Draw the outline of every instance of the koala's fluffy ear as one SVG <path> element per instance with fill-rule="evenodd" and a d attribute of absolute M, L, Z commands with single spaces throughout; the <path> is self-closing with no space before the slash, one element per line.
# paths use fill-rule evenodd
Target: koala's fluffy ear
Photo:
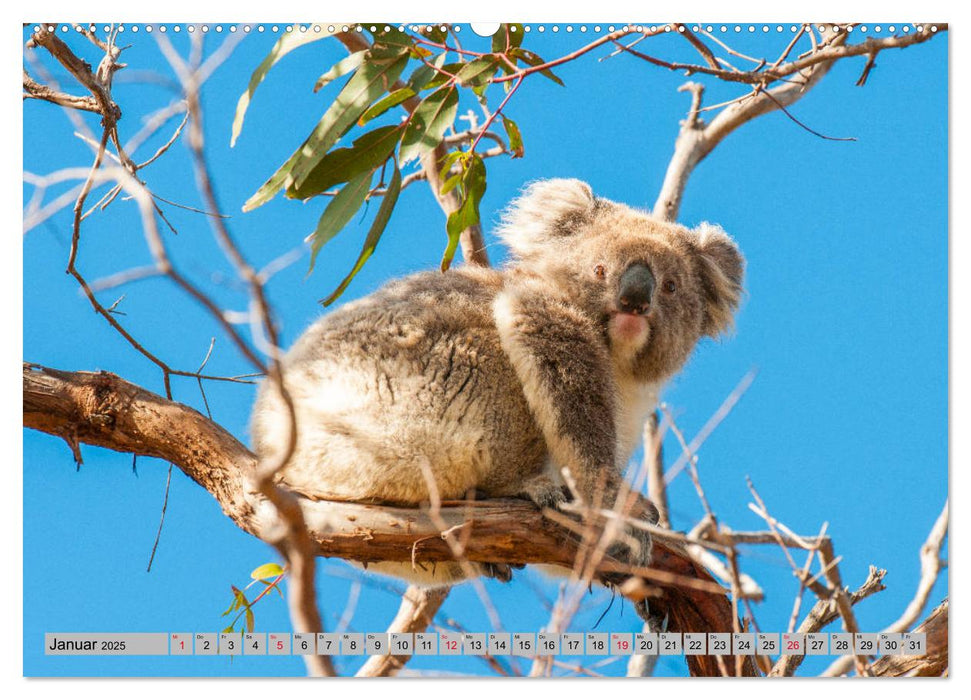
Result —
<path fill-rule="evenodd" d="M 578 232 L 584 223 L 589 221 L 597 205 L 597 201 L 589 185 L 576 179 L 549 179 L 531 182 L 503 213 L 496 233 L 517 257 L 524 258 L 544 250 Z"/>
<path fill-rule="evenodd" d="M 705 335 L 716 337 L 731 329 L 736 311 L 740 302 L 744 269 L 744 261 L 736 244 L 720 227 L 705 222 L 692 232 L 695 237 L 693 243 L 699 262 L 699 269 L 705 304 L 705 315 L 703 329 Z"/>

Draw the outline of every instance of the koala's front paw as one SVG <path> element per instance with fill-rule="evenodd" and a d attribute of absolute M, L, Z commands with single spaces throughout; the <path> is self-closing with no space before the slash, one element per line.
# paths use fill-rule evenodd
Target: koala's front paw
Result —
<path fill-rule="evenodd" d="M 540 509 L 549 508 L 558 509 L 567 499 L 566 494 L 561 486 L 556 484 L 547 475 L 540 475 L 527 482 L 523 485 L 522 495 L 529 499 Z"/>

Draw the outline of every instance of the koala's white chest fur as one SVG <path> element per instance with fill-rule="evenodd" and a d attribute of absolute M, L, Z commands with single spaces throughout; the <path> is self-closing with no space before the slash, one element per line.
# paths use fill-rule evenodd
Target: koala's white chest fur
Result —
<path fill-rule="evenodd" d="M 629 376 L 617 377 L 617 403 L 615 423 L 617 432 L 617 455 L 619 466 L 623 468 L 633 452 L 643 433 L 644 425 L 650 414 L 657 406 L 660 388 L 659 384 L 638 382 Z"/>

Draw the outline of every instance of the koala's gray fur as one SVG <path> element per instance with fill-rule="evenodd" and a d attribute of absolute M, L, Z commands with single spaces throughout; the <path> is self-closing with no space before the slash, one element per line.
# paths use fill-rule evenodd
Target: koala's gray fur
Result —
<path fill-rule="evenodd" d="M 510 249 L 511 260 L 503 270 L 463 267 L 446 272 L 423 272 L 392 282 L 376 292 L 323 317 L 304 333 L 283 361 L 285 381 L 296 407 L 298 430 L 297 448 L 279 479 L 291 489 L 321 499 L 417 504 L 431 500 L 430 479 L 439 499 L 462 499 L 473 489 L 491 497 L 524 496 L 541 506 L 555 506 L 564 499 L 560 469 L 568 468 L 583 499 L 611 507 L 622 483 L 622 473 L 665 380 L 679 370 L 701 336 L 717 336 L 729 327 L 740 299 L 743 261 L 736 245 L 721 229 L 704 223 L 694 231 L 593 195 L 588 185 L 575 180 L 547 180 L 532 184 L 506 211 L 498 233 Z M 288 436 L 287 412 L 277 392 L 265 383 L 257 399 L 251 426 L 256 453 L 270 459 L 285 447 Z M 442 585 L 464 577 L 458 565 L 418 571 L 402 563 L 370 567 L 429 585 Z M 649 269 L 639 286 L 650 303 L 621 314 L 620 277 L 635 264 Z M 630 553 L 636 565 L 649 562 L 651 540 L 641 531 L 639 552 Z"/>

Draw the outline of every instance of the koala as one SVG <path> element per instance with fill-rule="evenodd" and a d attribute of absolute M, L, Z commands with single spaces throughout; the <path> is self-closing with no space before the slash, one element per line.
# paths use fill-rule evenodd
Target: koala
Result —
<path fill-rule="evenodd" d="M 414 505 L 430 502 L 434 491 L 440 500 L 463 499 L 473 490 L 487 497 L 525 497 L 540 507 L 557 507 L 565 500 L 564 469 L 580 499 L 610 509 L 623 488 L 623 471 L 666 380 L 679 371 L 702 336 L 717 337 L 730 327 L 741 296 L 744 261 L 734 241 L 718 227 L 704 223 L 694 230 L 653 218 L 651 214 L 595 196 L 588 185 L 577 180 L 555 179 L 532 183 L 504 212 L 497 233 L 508 248 L 511 260 L 501 269 L 465 266 L 445 272 L 429 271 L 402 278 L 319 319 L 298 340 L 282 361 L 284 381 L 294 405 L 298 428 L 294 454 L 277 478 L 288 488 L 312 498 Z M 288 412 L 275 386 L 265 382 L 257 396 L 251 426 L 255 450 L 260 459 L 272 459 L 288 446 Z M 430 586 L 446 585 L 468 576 L 458 564 L 414 568 L 409 564 L 381 563 L 368 568 Z M 651 541 L 644 531 L 632 531 L 637 547 L 627 547 L 627 559 L 636 566 L 650 562 Z M 476 565 L 476 573 L 508 579 L 508 567 Z M 640 515 L 651 515 L 653 507 L 645 499 Z"/>

